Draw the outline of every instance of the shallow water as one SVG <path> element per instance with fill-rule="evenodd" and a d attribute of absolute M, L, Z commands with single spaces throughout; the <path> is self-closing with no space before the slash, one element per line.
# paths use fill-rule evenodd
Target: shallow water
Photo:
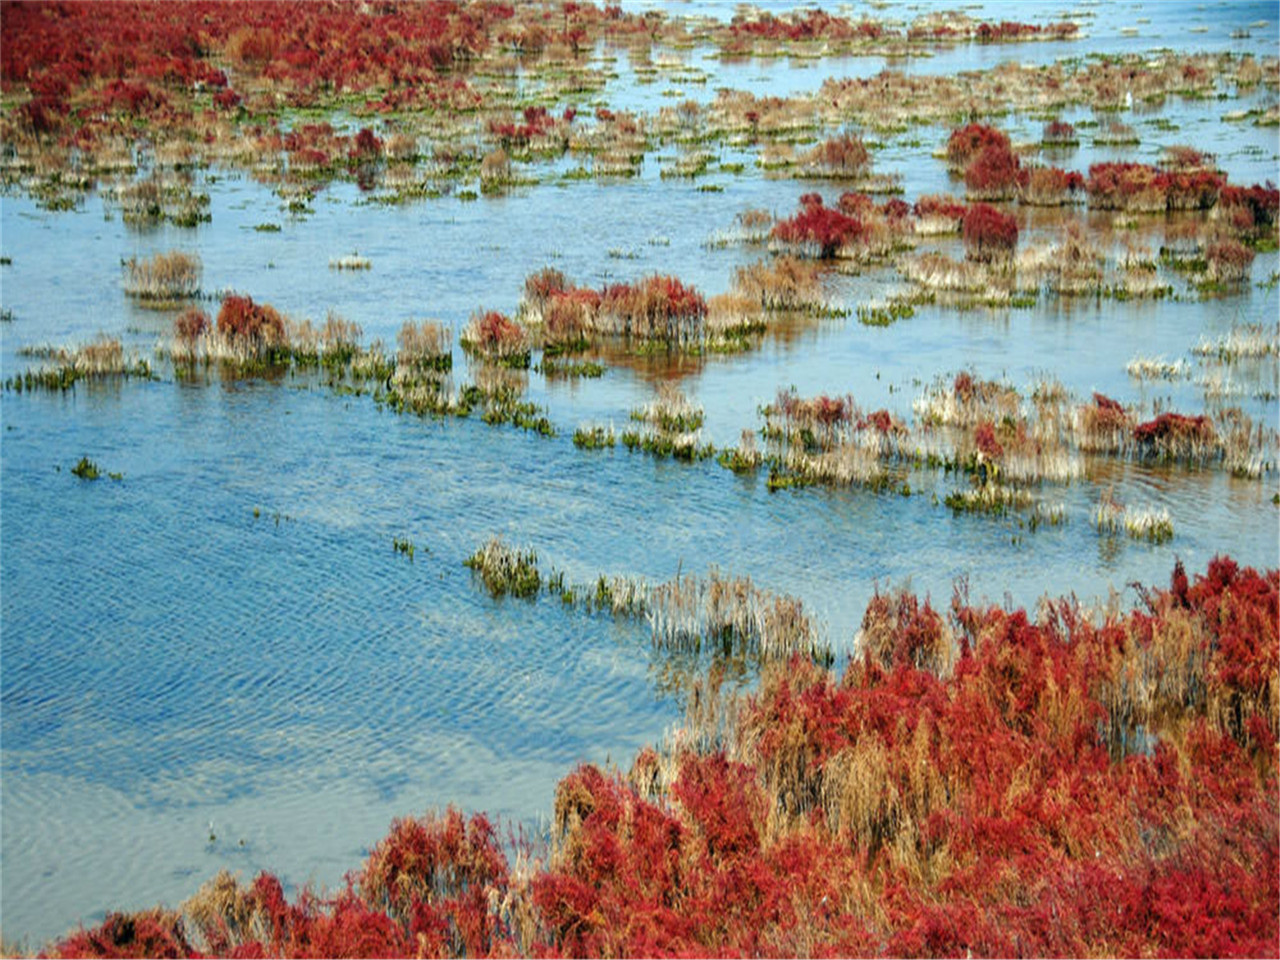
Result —
<path fill-rule="evenodd" d="M 531 373 L 528 397 L 547 406 L 560 435 L 549 440 L 471 420 L 434 422 L 382 412 L 366 397 L 336 397 L 310 380 L 180 383 L 168 378 L 56 395 L 4 394 L 0 469 L 3 936 L 37 943 L 113 908 L 179 902 L 220 867 L 335 885 L 395 817 L 450 803 L 535 825 L 550 809 L 555 782 L 579 762 L 628 762 L 679 717 L 675 703 L 655 691 L 649 639 L 641 625 L 564 608 L 558 601 L 492 601 L 460 563 L 492 533 L 529 546 L 576 583 L 614 572 L 658 581 L 714 565 L 801 598 L 838 651 L 847 651 L 873 589 L 906 581 L 944 605 L 961 577 L 975 596 L 1030 605 L 1043 593 L 1101 597 L 1132 582 L 1164 583 L 1176 557 L 1198 571 L 1219 551 L 1256 566 L 1277 565 L 1276 474 L 1254 483 L 1207 472 L 1090 462 L 1086 480 L 1048 494 L 1067 505 L 1068 524 L 1027 534 L 1007 520 L 955 515 L 937 503 L 956 478 L 913 473 L 917 496 L 811 489 L 768 494 L 762 477 L 740 479 L 710 462 L 688 467 L 618 450 L 579 452 L 569 438 L 584 420 L 622 423 L 674 371 L 614 364 L 602 380 L 558 384 Z M 713 175 L 723 194 L 662 178 L 653 153 L 635 182 L 547 184 L 468 204 L 449 198 L 401 207 L 364 206 L 354 185 L 328 188 L 307 220 L 291 220 L 268 190 L 233 173 L 208 184 L 214 220 L 195 229 L 131 230 L 95 196 L 74 213 L 47 214 L 21 196 L 4 197 L 0 300 L 16 319 L 0 327 L 0 377 L 25 369 L 22 345 L 83 342 L 103 330 L 148 354 L 173 314 L 137 309 L 121 292 L 121 261 L 176 248 L 200 253 L 205 290 L 239 289 L 298 318 L 335 310 L 390 343 L 403 320 L 436 316 L 460 328 L 477 305 L 514 311 L 525 275 L 550 262 L 583 284 L 669 271 L 713 294 L 762 250 L 707 248 L 708 237 L 750 206 L 789 213 L 812 183 L 764 178 L 750 162 L 741 176 Z M 720 446 L 761 425 L 756 409 L 792 383 L 804 394 L 852 392 L 864 410 L 885 406 L 907 419 L 923 383 L 963 368 L 1028 387 L 1049 372 L 1071 389 L 1198 413 L 1204 395 L 1193 381 L 1139 385 L 1123 369 L 1134 354 L 1186 357 L 1198 339 L 1280 315 L 1280 294 L 1252 285 L 1235 297 L 1149 304 L 1041 301 L 1033 310 L 963 312 L 931 307 L 884 330 L 844 319 L 809 325 L 750 354 L 687 364 L 680 386 L 707 409 L 706 437 Z M 1274 51 L 1275 5 L 1146 7 L 1138 38 L 1118 35 L 1125 14 L 1101 5 L 1084 42 L 957 48 L 908 67 L 945 70 L 1162 45 Z M 1152 159 L 1164 143 L 1211 144 L 1234 183 L 1277 177 L 1276 132 L 1220 121 L 1232 104 L 1171 102 L 1159 114 L 1179 130 L 1142 126 L 1143 146 L 1127 152 L 1082 148 L 1062 162 L 1075 170 L 1111 155 Z M 711 83 L 781 91 L 813 89 L 826 74 L 880 69 L 876 62 L 724 65 L 703 58 Z M 1110 485 L 1128 502 L 1169 509 L 1177 535 L 1162 546 L 1098 537 L 1089 513 Z M 877 169 L 901 172 L 905 198 L 958 187 L 929 155 L 947 131 L 923 128 L 876 151 Z M 897 285 L 884 271 L 834 279 L 833 295 L 851 307 Z M 68 471 L 83 454 L 125 478 L 85 484 Z M 1232 401 L 1274 428 L 1278 403 L 1245 395 Z M 369 272 L 330 271 L 328 260 L 356 249 L 374 263 Z M 1000 124 L 1018 139 L 1035 139 L 1041 122 L 1013 116 Z M 1230 40 L 1230 27 L 1270 18 L 1248 41 Z M 1277 272 L 1276 253 L 1253 262 L 1255 282 Z M 392 552 L 395 536 L 417 544 L 413 562 Z M 1276 394 L 1273 362 L 1254 375 Z M 1043 216 L 1018 211 L 1034 239 Z"/>

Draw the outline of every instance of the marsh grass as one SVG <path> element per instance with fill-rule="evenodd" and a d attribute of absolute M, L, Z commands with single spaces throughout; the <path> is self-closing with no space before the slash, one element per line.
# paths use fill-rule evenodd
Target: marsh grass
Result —
<path fill-rule="evenodd" d="M 199 255 L 189 254 L 177 250 L 158 254 L 148 259 L 131 258 L 125 265 L 127 276 L 124 292 L 146 305 L 164 307 L 195 296 L 199 291 L 202 267 Z"/>
<path fill-rule="evenodd" d="M 404 323 L 397 334 L 398 351 L 396 358 L 397 371 L 422 372 L 430 371 L 446 373 L 452 369 L 453 363 L 452 351 L 453 331 L 438 321 L 424 320 L 417 324 L 411 320 Z"/>
<path fill-rule="evenodd" d="M 92 342 L 76 347 L 41 345 L 23 348 L 18 351 L 19 356 L 35 357 L 53 363 L 28 370 L 5 380 L 5 389 L 15 391 L 52 390 L 63 391 L 73 388 L 78 381 L 97 382 L 128 378 L 149 379 L 153 376 L 148 360 L 127 356 L 119 339 L 101 334 Z"/>
<path fill-rule="evenodd" d="M 612 425 L 607 427 L 596 424 L 585 424 L 578 427 L 573 434 L 573 444 L 580 449 L 596 449 L 611 448 L 615 446 L 617 438 Z"/>
<path fill-rule="evenodd" d="M 338 257 L 332 258 L 329 261 L 329 268 L 342 271 L 357 271 L 368 270 L 372 268 L 372 263 L 370 259 L 355 252 Z"/>
<path fill-rule="evenodd" d="M 533 598 L 538 594 L 542 580 L 538 567 L 537 555 L 532 549 L 525 551 L 509 546 L 499 537 L 493 537 L 464 561 L 464 565 L 473 570 L 482 580 L 487 590 L 496 598 L 508 595 L 520 598 Z"/>

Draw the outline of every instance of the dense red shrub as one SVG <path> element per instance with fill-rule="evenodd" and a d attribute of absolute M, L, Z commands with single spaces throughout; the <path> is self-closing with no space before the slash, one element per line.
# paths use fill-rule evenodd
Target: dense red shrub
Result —
<path fill-rule="evenodd" d="M 102 924 L 92 930 L 81 930 L 58 943 L 56 955 L 63 957 L 125 958 L 134 957 L 172 958 L 194 956 L 195 952 L 185 937 L 180 915 L 156 909 L 135 913 L 108 913 Z"/>
<path fill-rule="evenodd" d="M 989 199 L 1004 199 L 1013 195 L 1017 188 L 1026 183 L 1027 175 L 1021 168 L 1017 157 L 1008 146 L 993 144 L 984 147 L 967 162 L 964 175 L 966 187 L 971 196 Z"/>
<path fill-rule="evenodd" d="M 232 294 L 224 297 L 217 318 L 217 329 L 220 334 L 234 339 L 261 345 L 274 346 L 282 344 L 284 340 L 284 329 L 283 318 L 271 305 L 257 304 L 248 296 Z"/>
<path fill-rule="evenodd" d="M 987 260 L 1011 254 L 1015 248 L 1018 235 L 1017 220 L 986 204 L 979 203 L 970 207 L 963 218 L 962 233 L 967 254 L 974 259 Z"/>
<path fill-rule="evenodd" d="M 974 443 L 979 452 L 989 459 L 999 459 L 1005 451 L 996 436 L 994 427 L 990 422 L 984 421 L 976 426 L 974 432 Z"/>
<path fill-rule="evenodd" d="M 1253 226 L 1269 227 L 1276 222 L 1277 213 L 1280 212 L 1280 191 L 1269 181 L 1266 186 L 1256 184 L 1251 187 L 1223 186 L 1219 196 L 1219 204 L 1225 208 L 1243 208 L 1249 210 Z"/>
<path fill-rule="evenodd" d="M 1215 442 L 1216 434 L 1211 420 L 1205 415 L 1190 416 L 1171 412 L 1162 414 L 1135 427 L 1133 434 L 1134 440 L 1142 447 L 1151 452 L 1176 456 L 1183 455 L 1193 455 L 1211 446 Z"/>
<path fill-rule="evenodd" d="M 174 320 L 174 333 L 177 338 L 187 341 L 194 341 L 210 329 L 210 317 L 205 311 L 194 307 L 188 307 Z"/>
<path fill-rule="evenodd" d="M 995 128 L 984 124 L 972 123 L 955 130 L 949 135 L 946 152 L 949 165 L 954 169 L 962 171 L 968 166 L 969 162 L 986 148 L 993 147 L 1011 151 L 1011 144 L 1007 135 Z"/>
<path fill-rule="evenodd" d="M 856 243 L 866 235 L 866 227 L 862 220 L 846 215 L 839 210 L 825 207 L 817 194 L 808 194 L 801 198 L 802 210 L 794 216 L 775 224 L 771 232 L 771 237 L 784 243 L 814 247 L 818 255 L 825 258 L 834 257 L 842 247 Z"/>

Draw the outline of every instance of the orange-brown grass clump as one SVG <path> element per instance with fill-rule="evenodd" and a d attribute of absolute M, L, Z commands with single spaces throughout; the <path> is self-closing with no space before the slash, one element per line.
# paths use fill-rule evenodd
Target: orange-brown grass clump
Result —
<path fill-rule="evenodd" d="M 621 283 L 608 286 L 602 291 L 599 310 L 595 321 L 596 327 L 604 332 L 629 339 L 662 343 L 672 347 L 700 342 L 703 337 L 707 303 L 700 292 L 671 276 L 653 274 L 631 284 Z"/>
<path fill-rule="evenodd" d="M 498 311 L 486 311 L 482 309 L 473 313 L 461 335 L 461 345 L 469 353 L 504 366 L 522 369 L 530 365 L 530 343 L 525 329 Z"/>
<path fill-rule="evenodd" d="M 52 946 L 57 956 L 190 956 L 202 952 L 241 956 L 668 955 L 1271 955 L 1280 939 L 1280 570 L 1261 573 L 1219 556 L 1193 581 L 1177 563 L 1168 590 L 1139 588 L 1140 609 L 1085 611 L 1073 600 L 1044 601 L 1038 614 L 973 604 L 958 590 L 946 615 L 904 592 L 876 596 L 867 609 L 854 657 L 838 676 L 804 656 L 772 663 L 755 693 L 723 703 L 714 678 L 688 703 L 685 726 L 659 750 L 644 749 L 625 778 L 584 765 L 562 780 L 556 790 L 549 862 L 510 867 L 487 819 L 455 813 L 398 821 L 344 888 L 326 897 L 307 890 L 290 902 L 277 878 L 264 872 L 248 887 L 221 875 L 178 913 L 117 914 Z M 741 611 L 734 581 L 720 581 L 730 625 Z"/>
<path fill-rule="evenodd" d="M 869 172 L 871 165 L 871 156 L 861 139 L 855 135 L 845 134 L 825 141 L 801 158 L 801 168 L 804 175 L 827 177 L 838 179 L 859 179 Z"/>
<path fill-rule="evenodd" d="M 194 296 L 198 292 L 202 268 L 199 256 L 176 251 L 158 254 L 149 259 L 132 258 L 125 264 L 128 275 L 125 286 L 126 293 L 146 303 L 164 305 Z"/>
<path fill-rule="evenodd" d="M 737 268 L 733 282 L 736 289 L 768 310 L 805 311 L 826 312 L 827 306 L 820 265 L 812 261 L 785 255 L 767 260 L 763 260 Z"/>
<path fill-rule="evenodd" d="M 404 371 L 406 376 L 428 371 L 447 372 L 452 369 L 452 331 L 437 321 L 425 320 L 420 323 L 405 321 L 397 335 L 398 352 L 396 360 L 397 372 Z"/>
<path fill-rule="evenodd" d="M 1025 169 L 1026 178 L 1019 192 L 1020 203 L 1037 206 L 1059 206 L 1073 203 L 1084 190 L 1085 182 L 1083 176 L 1075 171 L 1068 172 L 1056 167 L 1045 167 L 1038 166 Z"/>

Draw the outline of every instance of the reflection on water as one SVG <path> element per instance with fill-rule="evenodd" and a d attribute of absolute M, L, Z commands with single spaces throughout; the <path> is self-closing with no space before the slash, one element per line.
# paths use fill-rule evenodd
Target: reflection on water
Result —
<path fill-rule="evenodd" d="M 1185 357 L 1202 336 L 1214 339 L 1241 322 L 1275 322 L 1278 291 L 1251 287 L 1236 297 L 1145 304 L 1044 299 L 1032 310 L 961 312 L 931 306 L 884 330 L 848 320 L 795 321 L 746 355 L 680 359 L 600 355 L 608 369 L 599 381 L 517 376 L 561 433 L 551 440 L 470 420 L 402 418 L 304 377 L 138 382 L 3 398 L 2 514 L 4 935 L 46 938 L 111 906 L 177 903 L 217 869 L 278 869 L 289 882 L 336 883 L 395 816 L 449 803 L 529 820 L 548 811 L 555 782 L 579 761 L 625 763 L 675 719 L 685 680 L 651 649 L 644 625 L 564 608 L 556 601 L 492 601 L 460 562 L 493 533 L 529 546 L 576 583 L 610 572 L 659 581 L 716 566 L 802 600 L 842 656 L 876 585 L 906 583 L 943 604 L 959 576 L 979 595 L 1030 605 L 1044 592 L 1098 596 L 1132 581 L 1163 582 L 1178 556 L 1194 571 L 1223 550 L 1254 566 L 1276 565 L 1275 474 L 1260 484 L 1202 471 L 1088 460 L 1086 481 L 1048 493 L 1065 504 L 1068 523 L 1029 534 L 1013 520 L 954 515 L 939 503 L 957 479 L 913 472 L 914 496 L 816 488 L 768 494 L 763 477 L 738 477 L 710 462 L 687 466 L 617 450 L 579 452 L 568 438 L 585 420 L 619 425 L 670 378 L 707 410 L 703 436 L 723 447 L 761 424 L 758 408 L 792 383 L 805 395 L 853 393 L 861 407 L 911 417 L 911 401 L 934 375 L 965 369 L 1024 389 L 1049 372 L 1083 398 L 1095 389 L 1126 402 L 1200 411 L 1206 390 L 1196 379 L 1138 384 L 1124 370 L 1135 354 Z M 285 218 L 274 195 L 236 174 L 208 184 L 214 220 L 195 229 L 129 230 L 94 197 L 79 211 L 48 215 L 20 196 L 4 198 L 3 306 L 16 317 L 2 328 L 0 375 L 23 370 L 22 345 L 86 341 L 102 329 L 148 354 L 173 313 L 140 309 L 122 296 L 120 261 L 177 248 L 200 253 L 206 290 L 237 288 L 300 318 L 335 310 L 390 344 L 405 319 L 439 318 L 459 329 L 478 305 L 513 312 L 526 275 L 547 263 L 592 286 L 662 270 L 715 294 L 761 250 L 705 244 L 747 207 L 789 214 L 812 183 L 772 180 L 748 165 L 717 194 L 662 178 L 652 155 L 634 183 L 545 185 L 465 205 L 449 198 L 400 207 L 361 206 L 355 186 L 331 186 L 305 221 Z M 1227 24 L 1192 5 L 1159 6 L 1138 38 L 1119 35 L 1120 11 L 1101 5 L 1085 42 L 944 50 L 894 67 L 935 71 L 1172 44 L 1193 19 L 1211 26 L 1196 45 L 1228 49 Z M 1163 142 L 1233 142 L 1220 162 L 1236 182 L 1275 177 L 1275 133 L 1221 123 L 1221 104 L 1169 102 L 1161 113 L 1177 131 L 1143 127 L 1138 157 L 1153 158 Z M 697 98 L 724 84 L 773 93 L 814 89 L 824 76 L 878 72 L 881 61 L 718 63 L 693 52 L 690 62 L 713 76 Z M 920 159 L 947 131 L 928 127 L 886 144 L 876 169 L 902 173 L 905 198 L 958 188 L 938 161 Z M 1129 503 L 1170 510 L 1176 536 L 1161 546 L 1096 534 L 1091 513 L 1104 490 Z M 1277 418 L 1275 362 L 1233 367 L 1234 403 L 1273 428 Z M 883 298 L 890 274 L 832 276 L 832 296 L 847 307 Z M 627 87 L 623 61 L 619 104 L 655 109 L 664 83 Z M 86 484 L 68 470 L 84 454 L 124 479 Z M 1084 144 L 1066 162 L 1071 167 L 1135 154 Z M 329 271 L 328 261 L 355 248 L 373 262 L 370 271 Z M 1232 9 L 1231 24 L 1275 17 L 1274 5 Z M 1037 139 L 1043 120 L 1011 117 L 1014 139 Z M 1057 212 L 1019 211 L 1052 238 Z M 1255 281 L 1278 269 L 1274 252 L 1254 261 Z M 417 544 L 412 562 L 392 549 L 397 537 Z M 278 235 L 253 230 L 264 219 L 283 222 Z M 457 351 L 454 380 L 470 376 Z"/>

